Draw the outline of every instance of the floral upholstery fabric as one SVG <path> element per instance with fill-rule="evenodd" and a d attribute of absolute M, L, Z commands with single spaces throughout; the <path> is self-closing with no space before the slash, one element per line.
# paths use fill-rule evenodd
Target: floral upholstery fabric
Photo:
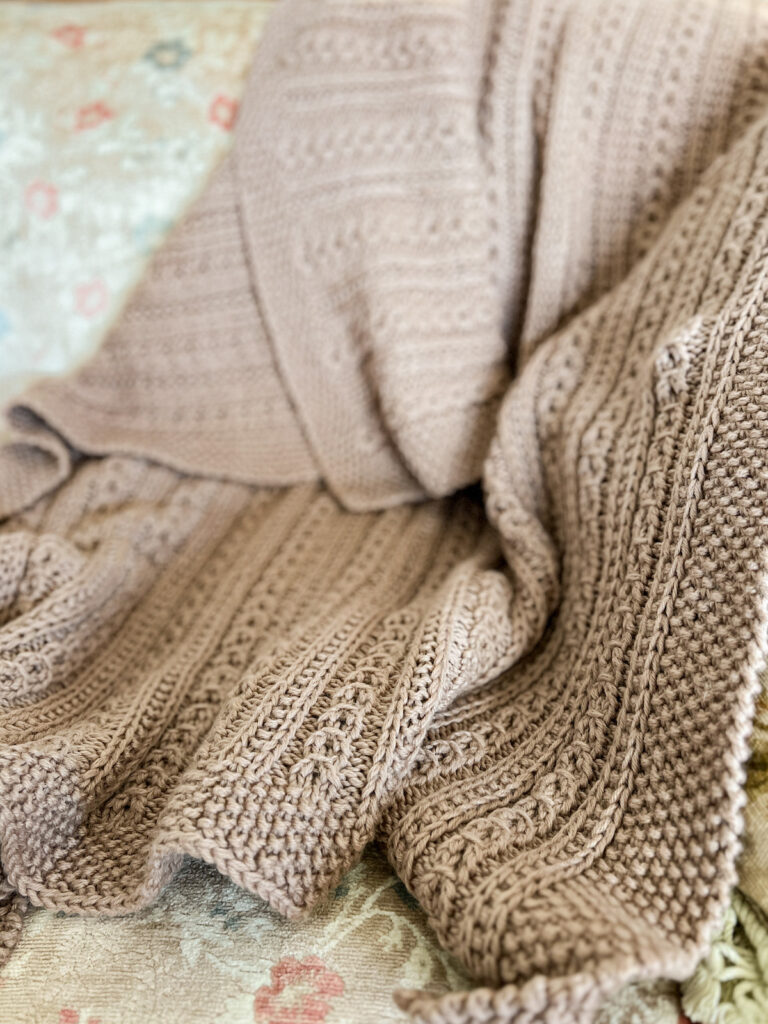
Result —
<path fill-rule="evenodd" d="M 404 1024 L 408 1019 L 391 998 L 397 987 L 417 987 L 443 991 L 472 985 L 455 962 L 439 946 L 419 907 L 379 854 L 371 852 L 345 878 L 329 901 L 304 921 L 290 923 L 270 909 L 267 904 L 223 878 L 214 868 L 190 861 L 156 903 L 145 911 L 119 918 L 86 918 L 32 910 L 18 947 L 3 973 L 0 989 L 0 1019 L 5 1024 L 278 1024 Z M 630 987 L 602 1012 L 596 1024 L 677 1024 L 678 1008 L 673 985 Z"/>
<path fill-rule="evenodd" d="M 0 3 L 0 321 L 0 407 L 37 375 L 66 373 L 92 353 L 140 277 L 153 250 L 205 184 L 213 167 L 230 144 L 238 103 L 254 47 L 271 8 L 268 2 L 165 2 L 159 3 Z"/>
<path fill-rule="evenodd" d="M 192 1024 L 321 1024 L 386 1024 L 407 1019 L 391 1000 L 391 991 L 400 985 L 444 990 L 469 984 L 457 966 L 438 946 L 413 900 L 382 859 L 372 854 L 348 875 L 325 906 L 304 923 L 289 923 L 258 899 L 226 880 L 213 868 L 191 861 L 152 908 L 127 917 L 91 919 L 32 911 L 19 946 L 4 972 L 0 996 L 0 1019 L 6 1024 Z"/>

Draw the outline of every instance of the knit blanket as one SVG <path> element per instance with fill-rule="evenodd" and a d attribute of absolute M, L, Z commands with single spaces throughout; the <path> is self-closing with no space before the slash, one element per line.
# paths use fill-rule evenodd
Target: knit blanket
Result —
<path fill-rule="evenodd" d="M 589 1022 L 600 1002 L 628 980 L 689 976 L 726 906 L 739 846 L 745 758 L 757 681 L 766 653 L 768 349 L 765 345 L 768 229 L 768 15 L 763 5 L 533 0 L 286 0 L 271 19 L 254 65 L 233 152 L 166 248 L 101 351 L 71 380 L 40 385 L 8 413 L 12 439 L 0 452 L 0 835 L 4 949 L 11 949 L 26 906 L 115 915 L 151 902 L 188 855 L 207 861 L 290 917 L 304 913 L 330 891 L 371 840 L 378 840 L 444 943 L 480 985 L 467 993 L 400 992 L 398 1001 L 422 1022 Z"/>

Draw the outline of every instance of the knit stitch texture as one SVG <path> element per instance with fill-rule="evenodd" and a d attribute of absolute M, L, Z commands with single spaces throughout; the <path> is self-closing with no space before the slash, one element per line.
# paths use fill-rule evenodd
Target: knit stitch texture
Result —
<path fill-rule="evenodd" d="M 151 901 L 187 854 L 206 860 L 289 916 L 307 911 L 376 838 L 443 941 L 482 985 L 469 993 L 398 995 L 415 1019 L 430 1024 L 587 1024 L 602 1000 L 628 980 L 689 976 L 723 914 L 736 873 L 747 745 L 758 676 L 765 662 L 768 519 L 768 16 L 764 4 L 603 0 L 287 0 L 273 16 L 257 55 L 234 150 L 94 361 L 67 383 L 40 385 L 10 415 L 17 436 L 0 454 L 0 839 L 8 948 L 27 903 L 82 913 L 122 913 Z"/>

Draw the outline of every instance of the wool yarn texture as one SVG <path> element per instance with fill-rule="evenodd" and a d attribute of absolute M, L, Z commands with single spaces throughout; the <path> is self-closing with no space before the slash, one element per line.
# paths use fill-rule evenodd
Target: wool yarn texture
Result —
<path fill-rule="evenodd" d="M 690 976 L 722 919 L 736 875 L 748 739 L 766 648 L 768 487 L 768 9 L 747 0 L 282 0 L 258 47 L 232 150 L 94 358 L 71 379 L 38 384 L 7 415 L 12 438 L 0 452 L 0 846 L 4 951 L 11 951 L 28 904 L 84 914 L 120 914 L 148 904 L 191 854 L 294 917 L 324 898 L 369 842 L 378 841 L 446 946 L 478 981 L 470 992 L 399 992 L 397 1000 L 421 1024 L 585 1024 L 623 983 Z"/>

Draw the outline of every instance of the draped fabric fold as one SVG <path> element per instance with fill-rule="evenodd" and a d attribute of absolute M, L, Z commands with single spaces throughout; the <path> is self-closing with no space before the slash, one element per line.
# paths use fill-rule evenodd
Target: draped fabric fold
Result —
<path fill-rule="evenodd" d="M 256 57 L 234 149 L 92 362 L 71 380 L 37 386 L 12 414 L 21 436 L 0 452 L 0 837 L 9 948 L 22 902 L 82 913 L 121 913 L 151 901 L 187 853 L 208 861 L 288 915 L 299 915 L 324 896 L 370 841 L 378 840 L 443 941 L 480 983 L 471 993 L 401 993 L 398 1000 L 421 1022 L 584 1022 L 626 980 L 690 975 L 723 913 L 735 878 L 749 728 L 767 646 L 768 491 L 768 14 L 760 3 L 449 0 L 287 0 L 276 13 Z"/>

